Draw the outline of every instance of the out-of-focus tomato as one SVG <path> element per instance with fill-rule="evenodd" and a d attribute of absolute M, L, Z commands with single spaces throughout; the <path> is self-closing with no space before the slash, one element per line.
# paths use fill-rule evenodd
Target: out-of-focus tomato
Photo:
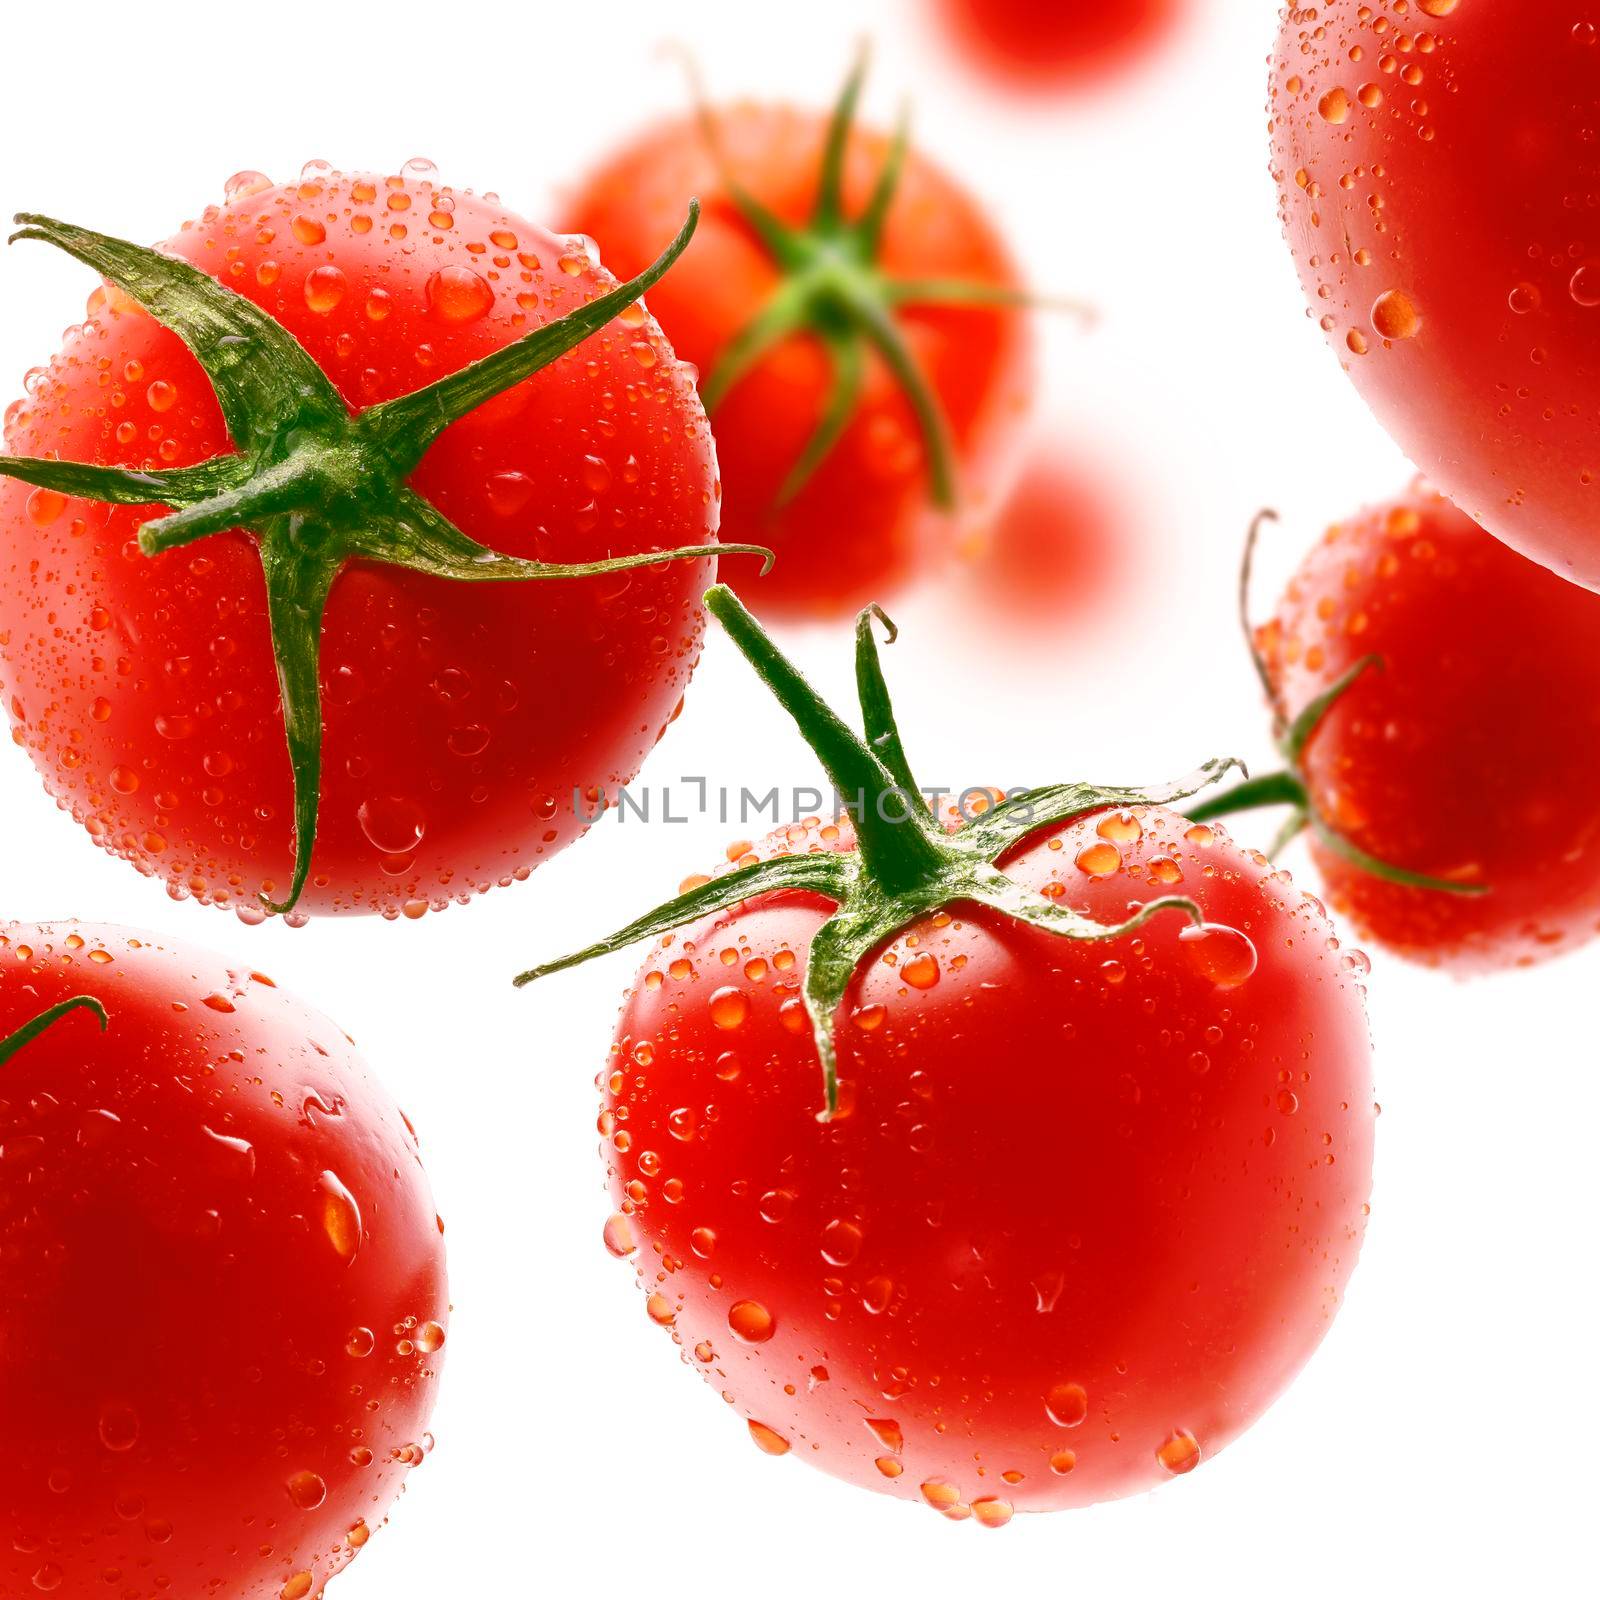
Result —
<path fill-rule="evenodd" d="M 1186 0 L 936 0 L 935 9 L 965 58 L 1005 88 L 1045 92 L 1076 88 L 1114 77 L 1153 54 L 1172 33 L 1187 10 Z"/>

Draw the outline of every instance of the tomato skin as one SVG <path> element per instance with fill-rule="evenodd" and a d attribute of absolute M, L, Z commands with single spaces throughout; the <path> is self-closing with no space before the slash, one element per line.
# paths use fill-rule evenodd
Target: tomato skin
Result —
<path fill-rule="evenodd" d="M 110 1014 L 104 1035 L 86 1012 L 66 1016 L 0 1066 L 0 1423 L 0 1588 L 150 1600 L 168 1593 L 268 1600 L 309 1572 L 317 1589 L 376 1531 L 425 1445 L 448 1313 L 443 1242 L 413 1133 L 339 1028 L 255 973 L 129 930 L 71 923 L 0 925 L 0 1038 L 66 997 L 94 994 Z"/>
<path fill-rule="evenodd" d="M 1312 310 L 1359 392 L 1418 467 L 1472 518 L 1523 553 L 1589 588 L 1600 588 L 1600 461 L 1593 430 L 1593 394 L 1600 361 L 1600 271 L 1581 199 L 1600 176 L 1600 165 L 1587 142 L 1599 59 L 1592 7 L 1569 0 L 1530 6 L 1511 0 L 1475 0 L 1437 16 L 1438 6 L 1413 4 L 1403 16 L 1392 0 L 1321 0 L 1285 9 L 1271 75 L 1271 143 L 1284 229 Z"/>
<path fill-rule="evenodd" d="M 1151 54 L 1173 30 L 1186 11 L 1182 0 L 1119 0 L 1113 5 L 1100 0 L 938 0 L 936 10 L 966 59 L 1005 88 L 1046 92 L 1094 85 L 1119 74 Z"/>
<path fill-rule="evenodd" d="M 722 535 L 731 543 L 750 539 L 774 547 L 779 561 L 764 579 L 731 568 L 720 575 L 759 615 L 788 621 L 839 617 L 890 597 L 949 556 L 962 514 L 979 514 L 1003 489 L 1016 465 L 1017 419 L 1032 403 L 1033 377 L 1026 313 L 1014 309 L 909 307 L 895 314 L 912 353 L 937 398 L 951 434 L 961 511 L 955 518 L 932 505 L 921 436 L 902 391 L 873 356 L 861 401 L 836 446 L 792 501 L 779 507 L 778 494 L 822 416 L 832 370 L 822 345 L 809 333 L 784 341 L 727 392 L 713 417 L 723 484 Z M 680 356 L 708 378 L 731 341 L 766 304 L 782 277 L 730 197 L 694 118 L 650 128 L 593 174 L 574 200 L 574 225 L 598 241 L 605 259 L 622 275 L 648 263 L 662 217 L 681 217 L 688 196 L 699 196 L 704 207 L 701 225 L 683 256 L 651 295 L 651 306 Z M 878 266 L 890 277 L 963 279 L 1012 289 L 1022 287 L 1014 264 L 977 200 L 913 149 L 888 217 Z M 798 227 L 809 219 L 815 201 L 825 119 L 811 112 L 741 103 L 715 113 L 719 141 L 734 177 L 782 220 Z M 888 150 L 884 136 L 858 127 L 849 140 L 843 188 L 846 217 L 863 211 Z"/>
<path fill-rule="evenodd" d="M 321 663 L 325 726 L 322 806 L 311 878 L 297 912 L 422 913 L 519 877 L 580 835 L 600 804 L 574 806 L 575 788 L 609 795 L 634 774 L 674 714 L 700 650 L 710 561 L 688 561 L 596 579 L 490 585 L 453 583 L 390 567 L 353 564 L 337 579 L 327 608 Z M 0 675 L 16 741 L 29 751 L 53 796 L 107 849 L 168 884 L 169 892 L 260 914 L 257 896 L 291 881 L 291 778 L 267 628 L 265 588 L 253 540 L 233 532 L 148 559 L 131 542 L 145 511 L 69 500 L 0 480 Z M 309 349 L 354 408 L 407 393 L 502 346 L 614 284 L 578 250 L 491 201 L 420 178 L 327 173 L 239 198 L 182 230 L 168 245 L 270 311 Z M 573 561 L 708 541 L 717 525 L 714 447 L 691 380 L 650 321 L 626 315 L 556 363 L 447 429 L 410 481 L 471 536 L 510 555 Z M 208 381 L 178 338 L 102 291 L 86 322 L 6 417 L 11 451 L 138 466 L 188 465 L 229 446 Z"/>
<path fill-rule="evenodd" d="M 808 896 L 769 896 L 661 943 L 626 1001 L 605 1085 L 601 1127 L 613 1198 L 612 1249 L 631 1241 L 650 1313 L 765 1442 L 868 1489 L 973 1507 L 980 1520 L 1085 1504 L 1149 1488 L 1193 1464 L 1183 1430 L 1210 1456 L 1250 1423 L 1300 1368 L 1330 1321 L 1362 1240 L 1374 1125 L 1367 1030 L 1360 987 L 1319 906 L 1223 833 L 1147 807 L 1133 816 L 1142 838 L 1109 813 L 1031 835 L 1006 870 L 1102 921 L 1165 892 L 1195 894 L 1208 919 L 1248 934 L 1260 963 L 1239 987 L 1222 989 L 1200 970 L 1176 913 L 1129 937 L 1078 945 L 966 908 L 912 929 L 863 967 L 838 1015 L 843 1115 L 821 1125 L 822 1083 L 799 994 L 809 944 L 829 906 Z M 1123 866 L 1092 880 L 1074 862 L 1115 830 Z M 827 848 L 825 833 L 794 828 L 781 849 Z M 1154 860 L 1174 862 L 1178 880 L 1151 882 Z"/>
<path fill-rule="evenodd" d="M 1367 672 L 1330 711 L 1305 749 L 1301 766 L 1316 808 L 1337 830 L 1378 859 L 1447 880 L 1488 883 L 1490 894 L 1462 896 L 1400 886 L 1360 870 L 1313 840 L 1312 849 L 1331 902 L 1362 936 L 1408 958 L 1466 976 L 1549 959 L 1600 932 L 1600 849 L 1600 600 L 1497 542 L 1437 493 L 1418 483 L 1403 496 L 1331 529 L 1303 562 L 1274 618 L 1257 636 L 1284 711 L 1292 717 L 1369 654 L 1382 658 L 1385 670 Z"/>

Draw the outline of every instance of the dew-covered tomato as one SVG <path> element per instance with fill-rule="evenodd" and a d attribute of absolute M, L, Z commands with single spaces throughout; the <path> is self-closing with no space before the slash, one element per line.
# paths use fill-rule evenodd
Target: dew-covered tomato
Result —
<path fill-rule="evenodd" d="M 1600 369 L 1600 237 L 1590 203 L 1600 171 L 1592 132 L 1600 57 L 1600 15 L 1584 0 L 1321 0 L 1285 8 L 1270 78 L 1271 145 L 1284 228 L 1315 318 L 1360 392 L 1413 461 L 1466 513 L 1523 553 L 1590 588 L 1600 588 L 1600 440 L 1594 425 L 1594 389 Z"/>
<path fill-rule="evenodd" d="M 323 485 L 314 432 L 299 458 L 266 429 L 258 450 L 303 475 L 300 510 L 242 518 L 246 525 L 146 556 L 134 536 L 160 506 L 109 505 L 21 482 L 0 481 L 0 670 L 16 742 L 30 753 L 52 794 L 104 845 L 173 893 L 262 915 L 261 903 L 295 900 L 295 769 L 291 771 L 257 535 L 275 534 L 271 569 L 286 597 L 272 624 L 300 674 L 290 726 L 316 756 L 316 590 L 331 583 L 320 635 L 321 773 L 315 849 L 296 913 L 419 914 L 518 878 L 577 837 L 607 797 L 632 776 L 672 718 L 700 649 L 708 560 L 684 560 L 578 579 L 477 582 L 469 543 L 446 578 L 425 569 L 384 508 L 414 494 L 421 510 L 502 554 L 565 564 L 706 542 L 718 523 L 713 444 L 691 377 L 641 308 L 632 306 L 581 345 L 446 426 L 411 473 L 380 482 L 388 457 L 375 449 Z M 334 173 L 318 162 L 287 186 L 248 173 L 161 248 L 200 267 L 286 328 L 333 383 L 335 407 L 370 423 L 376 404 L 412 394 L 579 308 L 616 284 L 585 247 L 515 216 L 498 199 L 444 186 L 424 162 L 391 176 Z M 86 319 L 5 415 L 11 454 L 163 471 L 205 461 L 236 446 L 206 372 L 182 340 L 114 287 L 93 293 Z M 318 544 L 351 556 L 329 574 L 295 564 Z M 72 242 L 79 234 L 54 225 L 37 236 Z M 422 440 L 442 416 L 406 424 Z M 249 381 L 276 368 L 258 355 Z"/>
<path fill-rule="evenodd" d="M 292 1600 L 314 1595 L 364 1547 L 424 1453 L 448 1316 L 443 1242 L 412 1131 L 340 1029 L 254 972 L 126 930 L 67 922 L 49 925 L 0 924 L 0 1450 L 0 1587 L 6 1594 Z M 87 995 L 104 1007 L 104 1032 L 91 1007 L 72 1003 Z"/>
<path fill-rule="evenodd" d="M 1217 1452 L 1265 1410 L 1315 1348 L 1335 1313 L 1362 1239 L 1374 1125 L 1366 1022 L 1357 978 L 1319 906 L 1218 829 L 1144 807 L 1086 818 L 1032 837 L 1003 866 L 1016 881 L 1106 923 L 1160 893 L 1191 892 L 1218 932 L 1188 943 L 1176 917 L 1115 940 L 1074 945 L 961 905 L 916 923 L 869 959 L 847 994 L 838 1026 L 841 1115 L 824 1125 L 817 1064 L 800 995 L 810 944 L 829 907 L 814 898 L 768 898 L 662 941 L 627 1000 L 607 1074 L 600 1130 L 616 1207 L 607 1240 L 635 1262 L 649 1310 L 771 1454 L 787 1452 L 856 1483 L 989 1523 L 1146 1490 Z M 834 848 L 812 828 L 777 836 L 782 851 Z"/>
<path fill-rule="evenodd" d="M 742 1417 L 762 1451 L 796 1456 L 857 1484 L 985 1523 L 1127 1495 L 1188 1472 L 1253 1422 L 1309 1358 L 1338 1308 L 1363 1237 L 1375 1122 L 1360 953 L 1342 950 L 1322 907 L 1258 854 L 1138 793 L 1070 782 L 1011 797 L 973 790 L 947 820 L 918 803 L 865 613 L 856 632 L 864 738 L 829 710 L 724 588 L 707 604 L 801 728 L 856 820 L 794 824 L 604 941 L 522 975 L 521 983 L 651 935 L 655 945 L 624 1006 L 602 1087 L 600 1131 L 613 1202 L 605 1243 L 636 1266 L 648 1313 Z M 1183 799 L 1232 764 L 1216 763 L 1158 796 Z"/>
<path fill-rule="evenodd" d="M 1330 900 L 1364 937 L 1418 961 L 1466 974 L 1529 963 L 1572 949 L 1600 929 L 1600 600 L 1496 542 L 1445 499 L 1421 486 L 1331 529 L 1305 560 L 1259 643 L 1283 719 L 1290 721 L 1367 656 L 1382 668 L 1363 672 L 1320 719 L 1298 762 L 1314 811 L 1343 839 L 1388 864 L 1487 893 L 1452 893 L 1393 882 L 1311 836 L 1311 845 Z"/>
<path fill-rule="evenodd" d="M 1186 9 L 1182 0 L 937 0 L 937 10 L 966 59 L 1009 89 L 1052 91 L 1089 85 L 1115 76 L 1153 53 L 1172 31 Z"/>
<path fill-rule="evenodd" d="M 715 430 L 723 487 L 722 536 L 770 545 L 779 559 L 759 585 L 732 571 L 722 574 L 761 615 L 787 620 L 845 616 L 872 600 L 884 601 L 950 554 L 965 518 L 989 510 L 1014 469 L 1019 419 L 1033 396 L 1030 345 L 1017 270 L 981 202 L 913 148 L 906 155 L 880 226 L 866 220 L 890 155 L 889 138 L 853 125 L 831 183 L 823 155 L 830 118 L 781 106 L 744 103 L 648 128 L 596 171 L 575 198 L 572 220 L 624 276 L 659 250 L 663 218 L 680 219 L 688 196 L 702 199 L 705 219 L 682 259 L 651 295 L 651 306 L 681 357 L 696 366 Z M 765 219 L 784 230 L 775 247 Z"/>

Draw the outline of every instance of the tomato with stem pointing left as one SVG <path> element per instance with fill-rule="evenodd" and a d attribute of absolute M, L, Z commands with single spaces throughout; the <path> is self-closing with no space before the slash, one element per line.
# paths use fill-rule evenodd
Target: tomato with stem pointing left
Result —
<path fill-rule="evenodd" d="M 1265 804 L 1289 807 L 1283 841 L 1304 829 L 1329 900 L 1363 937 L 1413 961 L 1465 976 L 1541 962 L 1595 938 L 1600 927 L 1600 600 L 1498 542 L 1434 490 L 1419 482 L 1405 493 L 1332 526 L 1305 556 L 1272 617 L 1250 635 L 1289 765 L 1201 803 L 1191 814 L 1208 820 Z"/>
<path fill-rule="evenodd" d="M 226 1600 L 305 1600 L 360 1553 L 433 1443 L 427 1432 L 449 1323 L 443 1239 L 412 1129 L 339 1028 L 253 970 L 137 932 L 87 924 L 1 922 L 0 927 L 0 1521 L 0 1593 L 153 1600 L 204 1595 Z"/>
<path fill-rule="evenodd" d="M 622 273 L 649 262 L 663 223 L 696 194 L 706 205 L 701 229 L 672 273 L 652 294 L 652 307 L 680 355 L 699 369 L 702 395 L 714 422 L 724 489 L 723 534 L 773 547 L 780 559 L 759 585 L 730 570 L 726 579 L 766 617 L 799 620 L 847 616 L 871 599 L 885 599 L 949 556 L 962 520 L 990 509 L 1015 469 L 1019 420 L 1031 402 L 1033 384 L 1025 289 L 981 202 L 908 144 L 905 125 L 888 137 L 855 124 L 865 63 L 858 63 L 831 118 L 755 102 L 714 109 L 645 131 L 591 175 L 574 200 L 574 221 Z"/>
<path fill-rule="evenodd" d="M 759 854 L 573 956 L 533 970 L 523 982 L 640 939 L 652 940 L 602 1074 L 601 1144 L 614 1205 L 605 1243 L 636 1266 L 648 1315 L 744 1420 L 757 1447 L 982 1525 L 1133 1493 L 1187 1473 L 1247 1428 L 1309 1358 L 1336 1311 L 1363 1237 L 1375 1123 L 1359 955 L 1340 949 L 1323 908 L 1258 855 L 1169 808 L 1228 763 L 1153 795 L 1071 783 L 980 806 L 952 830 L 922 806 L 895 729 L 866 613 L 858 633 L 865 741 L 825 707 L 725 589 L 708 603 L 812 743 L 841 796 L 861 796 L 854 827 L 814 819 L 778 832 Z"/>
<path fill-rule="evenodd" d="M 227 195 L 155 252 L 44 217 L 25 216 L 20 237 L 52 243 L 102 274 L 86 319 L 8 413 L 0 473 L 0 676 L 14 731 L 56 797 L 101 845 L 184 896 L 242 912 L 420 914 L 519 878 L 578 836 L 669 725 L 701 646 L 699 594 L 716 550 L 717 490 L 711 438 L 690 377 L 636 300 L 684 248 L 694 213 L 666 254 L 620 288 L 581 244 L 539 228 L 492 198 L 441 185 L 426 162 L 391 176 L 338 173 L 315 162 L 294 185 L 241 173 Z"/>

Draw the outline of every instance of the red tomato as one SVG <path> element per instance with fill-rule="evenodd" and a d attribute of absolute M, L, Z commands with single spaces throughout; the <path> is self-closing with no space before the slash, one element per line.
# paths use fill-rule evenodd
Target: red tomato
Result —
<path fill-rule="evenodd" d="M 1173 30 L 1185 11 L 1183 0 L 938 0 L 938 12 L 965 57 L 1008 88 L 1047 91 L 1077 87 L 1113 76 L 1153 53 Z"/>
<path fill-rule="evenodd" d="M 1485 895 L 1453 894 L 1388 882 L 1311 839 L 1329 898 L 1364 936 L 1414 960 L 1468 974 L 1540 961 L 1596 936 L 1600 920 L 1600 600 L 1497 543 L 1439 495 L 1420 486 L 1331 530 L 1303 562 L 1272 622 L 1257 635 L 1283 716 L 1289 720 L 1369 654 L 1381 659 L 1382 670 L 1363 673 L 1323 718 L 1301 755 L 1300 768 L 1317 812 L 1345 839 L 1382 861 L 1449 882 L 1488 885 Z"/>
<path fill-rule="evenodd" d="M 701 646 L 707 561 L 684 561 L 579 581 L 464 583 L 358 559 L 334 579 L 322 630 L 323 776 L 317 847 L 297 914 L 356 911 L 416 915 L 522 877 L 581 833 L 604 797 L 632 776 L 674 715 Z M 259 554 L 249 534 L 231 530 L 149 558 L 132 541 L 151 508 L 114 507 L 0 481 L 0 668 L 16 741 L 31 754 L 49 789 L 103 847 L 165 882 L 168 892 L 261 915 L 258 899 L 290 890 L 294 839 L 291 776 Z M 447 188 L 415 163 L 401 176 L 344 175 L 312 165 L 300 183 L 277 187 L 251 173 L 166 245 L 270 313 L 300 341 L 354 409 L 402 396 L 555 320 L 615 282 L 585 249 L 513 215 L 497 200 Z M 408 481 L 474 539 L 508 555 L 574 562 L 706 541 L 718 520 L 713 443 L 690 378 L 651 321 L 635 308 L 554 364 L 449 426 Z M 197 463 L 231 448 L 218 401 L 190 350 L 120 292 L 98 290 L 87 319 L 5 417 L 11 452 L 155 468 Z"/>
<path fill-rule="evenodd" d="M 302 1600 L 350 1562 L 378 1526 L 424 1452 L 448 1315 L 443 1242 L 411 1129 L 337 1027 L 253 972 L 125 930 L 70 923 L 0 927 L 0 1291 L 0 1590 L 141 1600 L 213 1594 L 231 1600 Z M 42 1012 L 82 994 L 99 998 L 109 1019 L 104 1033 L 87 1012 L 70 1012 L 13 1052 L 13 1034 Z"/>
<path fill-rule="evenodd" d="M 924 429 L 901 383 L 875 351 L 866 351 L 862 389 L 833 445 L 790 497 L 788 487 L 836 392 L 840 361 L 816 329 L 851 322 L 826 278 L 855 247 L 844 238 L 816 274 L 784 272 L 730 191 L 729 177 L 790 228 L 807 232 L 817 203 L 827 117 L 780 107 L 744 104 L 713 114 L 715 150 L 695 117 L 649 128 L 596 172 L 576 199 L 574 220 L 622 274 L 660 249 L 662 218 L 681 219 L 687 197 L 698 196 L 706 208 L 696 238 L 650 300 L 680 355 L 699 369 L 703 386 L 722 371 L 737 338 L 784 294 L 821 308 L 747 367 L 712 406 L 723 486 L 722 536 L 770 545 L 779 555 L 771 574 L 755 585 L 739 572 L 722 576 L 765 616 L 788 619 L 836 617 L 889 597 L 950 552 L 959 524 L 936 504 Z M 928 390 L 948 438 L 954 494 L 965 512 L 981 514 L 1003 488 L 1015 463 L 1018 418 L 1031 402 L 1032 376 L 1023 310 L 1007 304 L 893 303 L 881 300 L 884 279 L 966 285 L 983 295 L 1020 293 L 1017 271 L 979 201 L 915 151 L 908 153 L 874 260 L 851 265 L 847 299 L 866 297 L 878 305 Z M 846 144 L 842 181 L 842 215 L 860 219 L 889 154 L 888 139 L 856 128 Z"/>
<path fill-rule="evenodd" d="M 1600 587 L 1600 449 L 1592 423 L 1594 375 L 1600 368 L 1600 247 L 1586 199 L 1597 173 L 1590 132 L 1600 57 L 1600 17 L 1586 0 L 1320 0 L 1284 10 L 1271 79 L 1272 155 L 1284 228 L 1312 309 L 1354 383 L 1402 447 L 1437 486 L 1485 528 L 1539 562 L 1591 588 Z"/>
<path fill-rule="evenodd" d="M 1034 647 L 1041 636 L 1060 636 L 1063 625 L 1107 605 L 1131 564 L 1129 507 L 1118 499 L 1096 464 L 1066 456 L 1053 444 L 1034 453 L 1017 484 L 1001 506 L 970 561 L 970 594 L 997 629 L 1027 647 Z"/>
<path fill-rule="evenodd" d="M 741 1415 L 760 1449 L 799 1458 L 858 1484 L 996 1526 L 1018 1511 L 1073 1507 L 1150 1488 L 1212 1456 L 1259 1416 L 1316 1347 L 1336 1310 L 1362 1240 L 1375 1125 L 1359 957 L 1339 951 L 1322 908 L 1221 831 L 1143 806 L 1037 830 L 1000 864 L 1018 882 L 1106 924 L 1166 892 L 1192 895 L 1215 928 L 1199 939 L 1174 915 L 1116 939 L 1075 943 L 960 903 L 915 922 L 858 968 L 837 1018 L 841 1115 L 824 1124 L 817 1057 L 800 995 L 812 940 L 831 905 L 813 894 L 772 894 L 661 940 L 625 1004 L 604 1086 L 601 1134 L 615 1204 L 606 1242 L 635 1261 L 650 1316 Z M 852 849 L 849 835 L 813 824 L 774 836 L 774 853 Z"/>

